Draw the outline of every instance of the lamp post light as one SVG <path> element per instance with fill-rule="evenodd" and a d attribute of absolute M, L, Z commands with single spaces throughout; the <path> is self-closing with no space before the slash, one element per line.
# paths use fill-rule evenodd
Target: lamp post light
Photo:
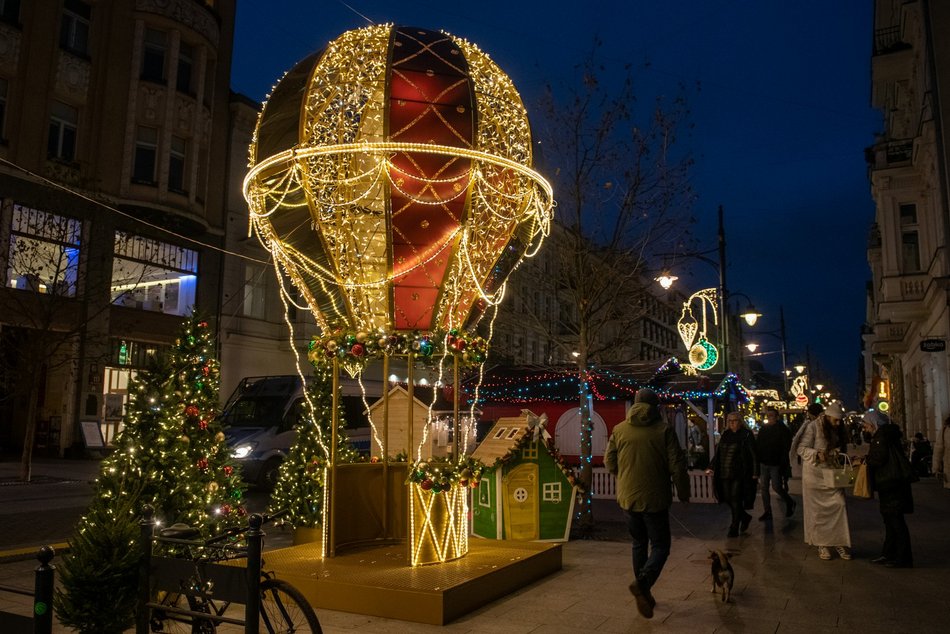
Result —
<path fill-rule="evenodd" d="M 787 397 L 789 389 L 789 378 L 791 371 L 787 369 L 787 355 L 786 334 L 784 316 L 784 308 L 780 306 L 780 328 L 778 332 L 772 331 L 761 331 L 757 333 L 772 336 L 778 338 L 781 342 L 782 365 L 784 386 L 784 397 Z M 746 347 L 752 352 L 755 352 L 755 348 L 748 347 L 753 345 L 757 348 L 759 344 L 750 344 Z M 796 370 L 801 374 L 804 370 L 804 366 L 800 366 L 796 366 Z"/>

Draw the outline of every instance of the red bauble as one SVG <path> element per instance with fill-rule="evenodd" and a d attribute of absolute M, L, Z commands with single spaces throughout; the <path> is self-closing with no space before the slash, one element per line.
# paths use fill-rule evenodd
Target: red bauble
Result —
<path fill-rule="evenodd" d="M 204 470 L 208 468 L 208 463 L 207 459 L 202 458 L 197 461 L 197 466 L 200 470 Z"/>
<path fill-rule="evenodd" d="M 241 506 L 237 507 L 237 514 L 242 517 L 246 516 L 247 514 L 247 510 L 244 506 Z"/>
<path fill-rule="evenodd" d="M 221 506 L 221 512 L 226 515 L 230 514 L 231 510 L 232 510 L 230 505 L 226 504 Z"/>
<path fill-rule="evenodd" d="M 188 405 L 185 409 L 185 414 L 190 417 L 194 417 L 198 416 L 200 412 L 197 406 L 193 405 Z"/>
<path fill-rule="evenodd" d="M 199 423 L 199 428 L 203 430 L 206 430 L 208 426 L 208 422 L 205 420 L 201 420 Z"/>
<path fill-rule="evenodd" d="M 202 373 L 204 376 L 208 376 L 210 373 L 210 367 L 208 366 L 204 366 L 202 369 Z"/>
<path fill-rule="evenodd" d="M 365 354 L 365 349 L 362 344 L 356 343 L 351 347 L 350 352 L 353 356 L 357 357 L 361 357 Z"/>
<path fill-rule="evenodd" d="M 199 328 L 205 328 L 208 326 L 207 322 L 203 321 L 202 321 L 197 324 Z"/>
<path fill-rule="evenodd" d="M 223 472 L 224 472 L 226 476 L 231 476 L 233 472 L 233 467 L 231 466 L 226 466 L 224 467 L 223 468 Z"/>
<path fill-rule="evenodd" d="M 428 491 L 432 489 L 433 485 L 433 481 L 430 479 L 424 479 L 420 484 L 420 486 L 423 490 Z"/>

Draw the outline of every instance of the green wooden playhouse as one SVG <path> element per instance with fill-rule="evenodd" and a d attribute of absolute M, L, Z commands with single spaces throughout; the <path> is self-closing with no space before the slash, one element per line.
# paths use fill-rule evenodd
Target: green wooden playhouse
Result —
<path fill-rule="evenodd" d="M 554 447 L 553 439 L 544 428 L 546 416 L 537 416 L 527 410 L 523 410 L 520 416 L 499 418 L 471 456 L 488 465 L 472 495 L 472 533 L 477 536 L 493 539 L 555 541 L 568 541 L 576 493 L 573 474 L 561 461 Z"/>

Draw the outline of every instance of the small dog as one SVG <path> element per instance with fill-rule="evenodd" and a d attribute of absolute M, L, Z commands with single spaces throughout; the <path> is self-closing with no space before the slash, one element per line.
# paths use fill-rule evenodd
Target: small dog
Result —
<path fill-rule="evenodd" d="M 711 560 L 711 569 L 712 583 L 711 592 L 720 592 L 722 602 L 729 602 L 734 581 L 734 570 L 730 563 L 731 553 L 725 553 L 721 550 L 711 551 L 710 549 L 708 558 Z"/>

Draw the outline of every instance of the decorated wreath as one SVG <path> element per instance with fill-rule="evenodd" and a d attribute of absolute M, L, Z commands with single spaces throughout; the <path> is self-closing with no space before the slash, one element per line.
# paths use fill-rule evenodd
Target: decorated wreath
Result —
<path fill-rule="evenodd" d="M 331 362 L 336 358 L 348 366 L 363 367 L 370 359 L 377 359 L 387 355 L 406 355 L 411 352 L 424 361 L 447 355 L 456 355 L 463 366 L 475 366 L 485 361 L 489 344 L 484 338 L 459 329 L 452 329 L 446 332 L 382 332 L 370 333 L 365 331 L 353 332 L 338 330 L 324 336 L 314 336 L 309 345 L 308 360 L 316 366 Z"/>
<path fill-rule="evenodd" d="M 419 485 L 421 489 L 435 493 L 450 490 L 453 486 L 476 488 L 486 466 L 478 460 L 464 454 L 456 464 L 447 458 L 432 458 L 429 462 L 421 461 L 412 466 L 409 471 L 406 483 Z"/>

